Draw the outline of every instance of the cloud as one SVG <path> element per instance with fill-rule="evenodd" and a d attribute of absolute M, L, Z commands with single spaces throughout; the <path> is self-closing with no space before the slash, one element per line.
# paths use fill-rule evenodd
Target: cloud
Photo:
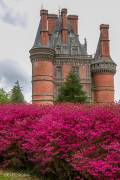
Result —
<path fill-rule="evenodd" d="M 6 5 L 3 0 L 0 0 L 0 6 L 5 9 L 6 9 L 7 6 Z"/>
<path fill-rule="evenodd" d="M 26 21 L 25 18 L 18 14 L 15 15 L 13 14 L 9 11 L 7 11 L 3 16 L 1 19 L 3 19 L 1 20 L 7 23 L 12 25 L 26 27 L 27 23 L 26 25 Z"/>
<path fill-rule="evenodd" d="M 22 68 L 18 62 L 14 60 L 11 60 L 7 59 L 9 60 L 0 61 L 0 88 L 4 88 L 7 92 L 8 91 L 13 87 L 14 83 L 18 80 L 20 83 L 20 87 L 21 85 L 24 94 L 27 100 L 30 101 L 31 93 L 30 94 L 31 90 L 31 85 L 30 78 L 29 74 L 24 70 L 26 69 L 22 69 Z"/>
<path fill-rule="evenodd" d="M 23 70 L 22 70 L 17 62 L 13 60 L 3 60 L 5 61 L 0 61 L 0 80 L 3 76 L 5 78 L 8 84 L 17 80 L 19 80 L 25 82 L 27 79 L 27 77 L 24 71 L 23 73 Z"/>
<path fill-rule="evenodd" d="M 17 13 L 7 5 L 4 1 L 5 0 L 0 0 L 0 8 L 2 12 L 0 15 L 0 20 L 11 25 L 25 27 L 27 26 L 27 19 L 25 15 L 26 14 L 19 14 L 17 11 Z"/>

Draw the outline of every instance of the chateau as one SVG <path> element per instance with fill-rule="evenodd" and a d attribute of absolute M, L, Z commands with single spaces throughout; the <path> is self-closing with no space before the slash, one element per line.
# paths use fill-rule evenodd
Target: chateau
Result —
<path fill-rule="evenodd" d="M 34 44 L 30 52 L 30 57 L 32 65 L 32 99 L 33 103 L 40 104 L 53 104 L 54 100 L 58 94 L 58 89 L 65 80 L 68 75 L 71 71 L 75 72 L 79 78 L 84 90 L 86 93 L 90 103 L 110 103 L 114 102 L 114 75 L 116 71 L 116 65 L 112 59 L 110 55 L 109 40 L 109 25 L 105 24 L 100 24 L 100 35 L 94 58 L 92 55 L 88 55 L 87 50 L 87 42 L 85 38 L 83 45 L 79 40 L 78 29 L 78 15 L 67 15 L 67 9 L 62 9 L 59 15 L 53 14 L 49 14 L 48 10 L 42 9 L 40 12 L 40 22 Z"/>

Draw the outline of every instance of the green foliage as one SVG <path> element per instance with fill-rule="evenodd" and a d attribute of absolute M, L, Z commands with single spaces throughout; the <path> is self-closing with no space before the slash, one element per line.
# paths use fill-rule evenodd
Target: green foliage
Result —
<path fill-rule="evenodd" d="M 24 97 L 22 93 L 21 88 L 19 84 L 19 81 L 16 81 L 14 86 L 12 90 L 11 91 L 11 95 L 10 99 L 11 103 L 24 103 L 25 102 Z"/>
<path fill-rule="evenodd" d="M 80 81 L 78 77 L 72 72 L 71 72 L 64 83 L 62 85 L 59 90 L 59 92 L 56 102 L 66 102 L 79 103 L 83 103 L 87 102 L 87 97 L 85 93 L 82 88 L 82 84 L 81 86 Z"/>
<path fill-rule="evenodd" d="M 5 92 L 3 88 L 1 89 L 0 90 L 0 104 L 9 103 L 9 97 L 7 93 Z"/>

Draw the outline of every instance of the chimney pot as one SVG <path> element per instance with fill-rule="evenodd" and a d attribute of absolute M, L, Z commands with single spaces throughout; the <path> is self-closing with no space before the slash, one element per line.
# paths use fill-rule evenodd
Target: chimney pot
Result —
<path fill-rule="evenodd" d="M 40 11 L 40 15 L 42 16 L 43 15 L 47 15 L 48 14 L 48 10 L 43 9 L 41 10 Z"/>
<path fill-rule="evenodd" d="M 100 30 L 103 29 L 109 29 L 109 25 L 107 24 L 101 24 L 100 26 Z"/>
<path fill-rule="evenodd" d="M 64 7 L 61 11 L 61 15 L 65 14 L 66 16 L 67 12 L 67 9 L 65 8 Z"/>

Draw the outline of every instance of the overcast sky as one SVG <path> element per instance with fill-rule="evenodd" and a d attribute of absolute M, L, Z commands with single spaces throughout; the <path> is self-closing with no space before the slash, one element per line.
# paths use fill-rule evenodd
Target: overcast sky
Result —
<path fill-rule="evenodd" d="M 120 0 L 58 0 L 0 0 L 0 88 L 2 87 L 8 90 L 13 86 L 15 81 L 19 80 L 21 87 L 22 85 L 23 90 L 26 100 L 31 101 L 31 64 L 29 58 L 29 51 L 32 46 L 33 45 L 40 18 L 40 12 L 41 6 L 49 10 L 49 13 L 58 13 L 59 8 L 68 8 L 68 14 L 75 14 L 79 16 L 79 32 L 81 44 L 86 36 L 88 44 L 88 54 L 94 54 L 95 52 L 99 37 L 99 25 L 103 23 L 110 25 L 110 42 L 111 56 L 113 60 L 117 63 L 117 72 L 115 76 L 115 99 L 118 100 L 120 99 L 120 47 L 120 20 L 119 22 L 120 14 Z"/>

